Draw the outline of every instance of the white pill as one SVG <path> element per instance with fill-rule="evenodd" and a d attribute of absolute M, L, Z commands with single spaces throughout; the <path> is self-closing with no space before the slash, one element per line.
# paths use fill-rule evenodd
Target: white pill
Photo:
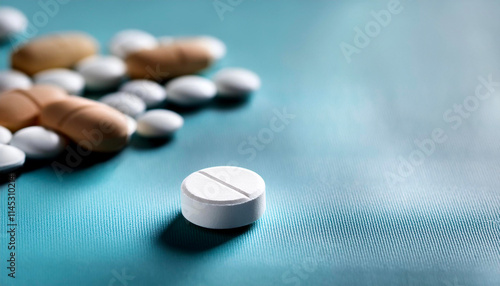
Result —
<path fill-rule="evenodd" d="M 0 7 L 0 40 L 3 40 L 18 33 L 24 32 L 28 25 L 28 21 L 24 14 L 20 11 L 14 8 L 10 7 Z"/>
<path fill-rule="evenodd" d="M 137 133 L 143 137 L 154 138 L 163 138 L 168 137 L 172 135 L 183 126 L 184 121 L 182 117 L 178 114 L 172 111 L 166 110 L 162 110 L 158 109 L 146 112 L 145 114 L 138 118 L 137 123 Z"/>
<path fill-rule="evenodd" d="M 238 68 L 225 68 L 216 73 L 213 79 L 217 88 L 218 95 L 224 97 L 242 97 L 247 95 L 259 89 L 261 84 L 260 78 L 253 72 L 246 69 Z"/>
<path fill-rule="evenodd" d="M 126 115 L 127 123 L 128 132 L 128 136 L 129 138 L 136 132 L 137 128 L 137 123 L 135 119 L 131 117 Z"/>
<path fill-rule="evenodd" d="M 146 106 L 142 99 L 133 94 L 120 91 L 113 93 L 109 94 L 99 99 L 99 101 L 118 110 L 126 115 L 130 116 L 134 118 L 145 112 Z"/>
<path fill-rule="evenodd" d="M 259 175 L 252 171 L 242 168 L 230 166 L 223 166 L 204 169 L 191 174 L 183 182 L 181 188 L 181 207 L 183 216 L 192 223 L 206 228 L 217 229 L 224 229 L 240 227 L 253 223 L 257 220 L 264 214 L 266 206 L 265 197 L 265 182 Z"/>
<path fill-rule="evenodd" d="M 7 144 L 11 141 L 12 137 L 12 134 L 10 130 L 2 126 L 0 126 L 0 144 Z"/>
<path fill-rule="evenodd" d="M 112 56 L 91 56 L 80 61 L 76 66 L 76 70 L 85 78 L 86 88 L 93 91 L 112 89 L 119 85 L 126 73 L 126 67 L 124 63 L 120 58 Z"/>
<path fill-rule="evenodd" d="M 33 159 L 47 159 L 52 158 L 60 154 L 64 149 L 67 144 L 66 139 L 55 132 L 40 126 L 33 126 L 24 128 L 14 133 L 13 137 L 10 143 L 10 145 L 22 150 L 26 155 L 26 157 Z"/>
<path fill-rule="evenodd" d="M 37 84 L 45 84 L 54 85 L 60 87 L 65 90 L 68 94 L 75 95 L 80 95 L 85 87 L 85 81 L 82 75 L 74 71 L 67 69 L 58 68 L 56 69 L 51 69 L 40 72 L 34 75 L 34 82 Z"/>
<path fill-rule="evenodd" d="M 166 85 L 166 89 L 168 97 L 168 100 L 179 105 L 189 106 L 190 105 L 198 105 L 206 102 L 212 99 L 216 94 L 216 87 L 214 83 L 209 80 L 199 76 L 192 76 L 183 76 L 172 80 Z"/>
<path fill-rule="evenodd" d="M 0 144 L 0 172 L 7 172 L 12 171 L 21 167 L 24 165 L 26 156 L 24 152 L 17 148 L 13 146 Z"/>
<path fill-rule="evenodd" d="M 155 82 L 148 80 L 134 80 L 129 82 L 128 82 L 121 87 L 120 90 L 121 91 L 133 94 L 137 96 L 143 100 L 148 108 L 156 107 L 165 101 L 167 96 L 165 88 Z"/>
<path fill-rule="evenodd" d="M 110 42 L 109 47 L 111 54 L 121 58 L 126 58 L 130 54 L 137 51 L 147 49 L 151 49 L 155 48 L 158 44 L 158 42 L 154 36 L 144 31 L 138 30 L 125 30 L 118 33 L 114 36 Z"/>
<path fill-rule="evenodd" d="M 8 70 L 4 71 L 0 71 L 0 93 L 3 92 L 14 89 L 28 89 L 32 86 L 32 82 L 30 78 L 28 76 L 21 72 L 13 70 Z"/>

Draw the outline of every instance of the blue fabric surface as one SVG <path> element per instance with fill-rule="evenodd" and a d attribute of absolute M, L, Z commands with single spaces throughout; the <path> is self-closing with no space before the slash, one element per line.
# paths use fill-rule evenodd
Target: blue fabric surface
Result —
<path fill-rule="evenodd" d="M 37 35 L 63 30 L 83 30 L 97 37 L 105 53 L 107 42 L 117 32 L 126 28 L 144 29 L 157 36 L 209 34 L 221 38 L 228 46 L 228 56 L 204 74 L 209 76 L 222 67 L 241 65 L 260 74 L 264 87 L 247 102 L 231 105 L 216 103 L 199 110 L 183 114 L 186 124 L 173 140 L 162 145 L 135 140 L 122 152 L 110 158 L 90 157 L 60 181 L 49 165 L 33 166 L 17 179 L 16 279 L 8 278 L 7 184 L 0 185 L 0 286 L 9 285 L 371 285 L 498 285 L 500 281 L 500 163 L 500 92 L 473 105 L 476 89 L 485 94 L 487 87 L 478 88 L 490 75 L 494 81 L 500 81 L 499 1 L 400 1 L 400 12 L 391 16 L 391 20 L 362 48 L 357 48 L 349 63 L 342 51 L 343 43 L 355 47 L 356 27 L 364 29 L 381 9 L 388 9 L 389 1 L 233 1 L 234 6 L 220 17 L 212 1 L 110 1 L 68 1 L 38 29 Z M 268 208 L 263 218 L 250 227 L 229 231 L 208 231 L 189 224 L 180 215 L 180 183 L 194 170 L 231 163 L 256 171 L 266 180 Z M 35 1 L 1 0 L 1 4 L 20 8 L 31 20 L 45 10 Z M 0 68 L 8 67 L 9 43 L 0 49 Z M 283 129 L 270 133 L 268 128 L 273 121 L 283 122 Z M 470 110 L 458 116 L 454 105 L 466 103 Z M 251 148 L 249 136 L 262 138 L 265 143 Z M 278 116 L 285 112 L 291 114 L 288 119 Z"/>

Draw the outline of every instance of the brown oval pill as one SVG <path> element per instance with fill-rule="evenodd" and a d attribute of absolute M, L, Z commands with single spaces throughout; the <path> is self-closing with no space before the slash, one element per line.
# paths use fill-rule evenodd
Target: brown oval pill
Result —
<path fill-rule="evenodd" d="M 196 73 L 208 67 L 212 63 L 213 59 L 209 51 L 203 46 L 193 41 L 178 41 L 170 45 L 157 47 L 156 49 L 143 50 L 130 54 L 126 60 L 129 76 L 135 79 L 151 79 L 157 81 L 161 81 L 166 79 L 183 75 L 192 74 Z"/>
<path fill-rule="evenodd" d="M 114 152 L 120 150 L 127 144 L 128 138 L 128 127 L 126 117 L 118 111 L 104 104 L 83 98 L 74 96 L 70 96 L 65 100 L 53 103 L 45 107 L 42 111 L 40 117 L 40 122 L 42 126 L 58 131 L 64 134 L 81 146 L 89 150 L 99 152 Z"/>
<path fill-rule="evenodd" d="M 24 72 L 29 75 L 33 75 L 38 72 L 49 69 L 58 68 L 70 68 L 75 65 L 78 61 L 84 58 L 95 54 L 98 50 L 97 41 L 90 36 L 82 33 L 61 33 L 38 38 L 31 41 L 21 46 L 12 53 L 11 58 L 11 64 L 13 68 Z"/>
<path fill-rule="evenodd" d="M 14 132 L 22 128 L 38 124 L 40 111 L 46 106 L 52 103 L 63 99 L 67 97 L 66 92 L 62 89 L 57 87 L 45 85 L 36 85 L 31 88 L 26 90 L 17 89 L 5 92 L 0 95 L 0 125 L 5 127 Z"/>

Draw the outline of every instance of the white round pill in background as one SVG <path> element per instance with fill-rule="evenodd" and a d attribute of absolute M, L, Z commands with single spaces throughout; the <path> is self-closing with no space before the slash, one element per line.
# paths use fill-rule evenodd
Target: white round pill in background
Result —
<path fill-rule="evenodd" d="M 114 88 L 120 84 L 126 73 L 126 65 L 120 58 L 112 56 L 90 56 L 80 61 L 76 66 L 76 70 L 85 78 L 86 88 L 93 91 L 106 90 Z"/>
<path fill-rule="evenodd" d="M 10 90 L 17 89 L 29 89 L 32 85 L 32 81 L 28 76 L 21 72 L 14 70 L 6 70 L 4 71 L 0 71 L 0 93 Z"/>
<path fill-rule="evenodd" d="M 230 166 L 223 166 L 204 169 L 191 174 L 182 182 L 181 191 L 181 207 L 183 216 L 192 223 L 206 228 L 217 229 L 224 229 L 241 227 L 252 223 L 259 219 L 264 213 L 266 208 L 265 195 L 265 182 L 259 175 L 252 171 L 242 168 Z"/>
<path fill-rule="evenodd" d="M 198 76 L 191 75 L 189 76 L 183 76 L 172 80 L 166 85 L 166 89 L 169 101 L 179 105 L 190 106 L 198 105 L 210 101 L 216 94 L 216 88 L 215 84 L 211 81 L 205 78 Z"/>
<path fill-rule="evenodd" d="M 142 99 L 133 94 L 125 92 L 120 91 L 106 95 L 99 99 L 99 101 L 118 110 L 126 115 L 130 116 L 134 118 L 145 112 L 146 106 Z"/>
<path fill-rule="evenodd" d="M 135 119 L 129 116 L 125 115 L 127 120 L 128 136 L 128 138 L 132 137 L 132 135 L 136 132 L 137 128 L 137 123 Z"/>
<path fill-rule="evenodd" d="M 150 138 L 165 138 L 171 136 L 178 130 L 183 126 L 184 121 L 182 117 L 178 114 L 172 111 L 168 110 L 157 109 L 149 111 L 144 114 L 137 119 L 137 132 L 140 136 Z"/>
<path fill-rule="evenodd" d="M 217 88 L 218 95 L 222 97 L 230 97 L 232 98 L 243 97 L 259 89 L 261 84 L 260 78 L 253 72 L 249 70 L 241 68 L 225 68 L 216 73 L 213 79 Z"/>
<path fill-rule="evenodd" d="M 152 49 L 158 46 L 158 42 L 156 38 L 152 35 L 144 31 L 131 29 L 133 30 L 125 30 L 118 33 L 112 38 L 109 45 L 109 49 L 112 54 L 118 57 L 122 58 L 126 58 L 130 54 L 140 50 L 148 49 Z"/>
<path fill-rule="evenodd" d="M 25 153 L 19 149 L 13 146 L 0 144 L 0 173 L 12 171 L 21 167 L 24 165 L 26 157 Z"/>
<path fill-rule="evenodd" d="M 59 87 L 65 90 L 68 94 L 75 95 L 79 95 L 82 93 L 85 86 L 85 81 L 82 75 L 72 70 L 66 69 L 58 68 L 56 69 L 51 69 L 40 72 L 34 75 L 34 82 L 37 84 L 45 84 L 54 85 Z"/>
<path fill-rule="evenodd" d="M 14 133 L 12 140 L 11 139 L 10 145 L 15 147 L 21 150 L 25 153 L 27 158 L 34 159 L 47 159 L 55 157 L 63 151 L 67 144 L 66 139 L 57 133 L 55 132 L 40 126 L 32 126 L 30 127 L 24 128 Z"/>
<path fill-rule="evenodd" d="M 22 12 L 17 9 L 10 7 L 0 7 L 0 40 L 5 40 L 5 39 L 14 35 L 25 31 L 28 25 L 28 21 L 26 17 Z"/>
<path fill-rule="evenodd" d="M 133 94 L 137 96 L 143 100 L 147 108 L 157 107 L 164 102 L 167 96 L 165 88 L 155 82 L 148 80 L 134 80 L 124 84 L 120 89 L 121 91 Z"/>
<path fill-rule="evenodd" d="M 0 144 L 7 144 L 11 141 L 12 137 L 12 134 L 10 130 L 2 126 L 0 126 Z"/>

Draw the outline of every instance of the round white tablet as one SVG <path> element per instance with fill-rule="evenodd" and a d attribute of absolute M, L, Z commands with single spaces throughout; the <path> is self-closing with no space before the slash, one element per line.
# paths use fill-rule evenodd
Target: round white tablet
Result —
<path fill-rule="evenodd" d="M 12 137 L 12 134 L 10 130 L 2 126 L 0 126 L 0 144 L 7 144 L 11 141 Z"/>
<path fill-rule="evenodd" d="M 28 21 L 24 14 L 20 11 L 14 8 L 10 7 L 0 7 L 0 40 L 3 40 L 18 33 L 24 32 L 28 25 Z"/>
<path fill-rule="evenodd" d="M 126 73 L 126 65 L 120 58 L 112 56 L 91 56 L 84 59 L 76 65 L 76 70 L 84 77 L 87 89 L 95 91 L 111 89 L 119 85 Z"/>
<path fill-rule="evenodd" d="M 34 80 L 36 84 L 45 84 L 54 85 L 60 87 L 65 90 L 68 94 L 75 95 L 80 95 L 85 87 L 85 81 L 82 75 L 74 71 L 67 69 L 58 68 L 56 69 L 51 69 L 40 72 L 34 75 Z"/>
<path fill-rule="evenodd" d="M 32 82 L 30 78 L 28 76 L 21 72 L 13 70 L 8 70 L 4 71 L 0 71 L 0 93 L 3 92 L 14 89 L 28 89 L 32 86 Z"/>
<path fill-rule="evenodd" d="M 125 30 L 116 34 L 112 39 L 109 45 L 110 52 L 114 55 L 121 58 L 126 58 L 130 54 L 137 51 L 145 49 L 151 49 L 155 48 L 158 44 L 158 42 L 154 36 L 144 31 L 138 30 Z"/>
<path fill-rule="evenodd" d="M 178 114 L 172 111 L 166 110 L 156 109 L 158 110 L 152 110 L 147 112 L 143 115 L 138 118 L 137 123 L 137 132 L 140 136 L 151 138 L 161 138 L 168 137 L 172 135 L 183 126 L 184 121 L 182 117 Z"/>
<path fill-rule="evenodd" d="M 238 68 L 225 68 L 216 73 L 213 79 L 217 88 L 218 95 L 224 97 L 230 97 L 232 98 L 243 97 L 259 89 L 261 84 L 259 76 L 253 72 L 246 69 Z"/>
<path fill-rule="evenodd" d="M 99 99 L 99 101 L 118 110 L 126 115 L 130 116 L 134 118 L 145 112 L 146 106 L 142 99 L 133 94 L 125 92 L 120 91 L 113 93 L 109 94 Z"/>
<path fill-rule="evenodd" d="M 183 76 L 172 80 L 166 85 L 166 89 L 168 96 L 168 100 L 179 105 L 189 106 L 198 105 L 207 102 L 213 98 L 216 94 L 216 88 L 215 84 L 211 81 L 202 77 L 198 76 L 190 75 L 192 76 Z"/>
<path fill-rule="evenodd" d="M 47 159 L 52 158 L 60 154 L 64 149 L 67 143 L 66 139 L 55 132 L 40 126 L 33 126 L 24 128 L 14 133 L 13 137 L 9 145 L 16 147 L 24 152 L 28 158 L 35 159 Z"/>
<path fill-rule="evenodd" d="M 24 152 L 17 148 L 13 146 L 0 144 L 0 172 L 7 172 L 12 171 L 21 167 L 24 165 L 26 156 Z"/>
<path fill-rule="evenodd" d="M 165 88 L 155 82 L 148 80 L 135 80 L 128 82 L 121 87 L 120 90 L 121 91 L 133 94 L 137 96 L 143 100 L 148 108 L 156 107 L 157 106 L 164 102 L 167 96 Z"/>
<path fill-rule="evenodd" d="M 224 166 L 204 169 L 191 174 L 182 182 L 181 191 L 181 203 L 182 213 L 185 218 L 192 223 L 206 228 L 217 229 L 224 229 L 241 227 L 252 223 L 259 219 L 264 213 L 266 207 L 265 196 L 265 183 L 261 176 L 252 171 L 242 168 L 230 166 Z"/>
<path fill-rule="evenodd" d="M 137 128 L 137 123 L 135 119 L 129 116 L 125 115 L 127 120 L 128 136 L 129 138 L 136 132 Z"/>

